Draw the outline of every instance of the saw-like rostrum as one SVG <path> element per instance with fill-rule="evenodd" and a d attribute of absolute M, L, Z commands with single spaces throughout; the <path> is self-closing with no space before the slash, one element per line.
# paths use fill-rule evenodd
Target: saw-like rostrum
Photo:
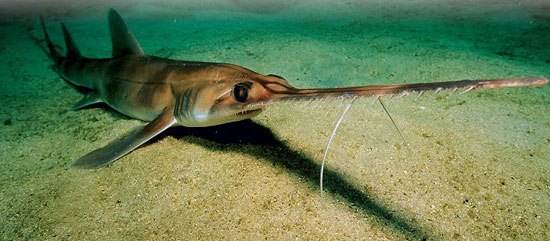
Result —
<path fill-rule="evenodd" d="M 112 57 L 99 59 L 87 58 L 81 54 L 66 27 L 62 24 L 67 53 L 63 55 L 50 40 L 42 19 L 42 23 L 46 45 L 45 50 L 53 63 L 53 68 L 62 78 L 75 85 L 89 90 L 88 94 L 73 107 L 78 109 L 97 103 L 104 103 L 126 116 L 148 122 L 145 126 L 137 128 L 126 135 L 74 161 L 72 167 L 94 168 L 106 165 L 115 161 L 175 124 L 190 127 L 206 127 L 248 119 L 260 114 L 269 104 L 281 101 L 309 101 L 313 99 L 341 97 L 353 99 L 361 97 L 378 97 L 390 95 L 403 95 L 418 92 L 462 89 L 465 92 L 470 90 L 509 87 L 544 86 L 549 81 L 543 77 L 529 77 L 489 80 L 466 80 L 442 82 L 386 85 L 371 85 L 354 87 L 313 89 L 299 89 L 292 86 L 284 78 L 272 74 L 264 75 L 240 66 L 231 64 L 174 60 L 146 55 L 141 47 L 121 17 L 115 10 L 111 9 L 109 13 L 109 26 L 112 42 Z"/>

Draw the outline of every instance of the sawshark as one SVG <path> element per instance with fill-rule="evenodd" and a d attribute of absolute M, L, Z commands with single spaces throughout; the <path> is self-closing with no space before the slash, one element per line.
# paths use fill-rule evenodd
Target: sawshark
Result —
<path fill-rule="evenodd" d="M 109 9 L 108 17 L 112 46 L 112 58 L 87 58 L 81 54 L 65 25 L 61 23 L 66 49 L 66 54 L 61 53 L 60 48 L 51 41 L 42 17 L 41 22 L 46 47 L 41 47 L 53 63 L 51 68 L 62 78 L 73 85 L 90 90 L 83 98 L 75 104 L 74 109 L 79 109 L 99 103 L 105 103 L 113 109 L 129 117 L 148 122 L 106 145 L 87 154 L 72 162 L 72 167 L 87 168 L 96 168 L 112 163 L 145 143 L 172 126 L 206 127 L 253 118 L 266 109 L 269 104 L 281 101 L 300 101 L 334 97 L 341 98 L 376 97 L 433 91 L 463 89 L 467 91 L 478 89 L 488 89 L 510 87 L 542 86 L 548 83 L 548 79 L 541 77 L 531 77 L 485 80 L 468 80 L 404 84 L 370 85 L 353 87 L 300 89 L 293 87 L 285 78 L 271 74 L 265 75 L 234 64 L 175 60 L 146 55 L 122 18 L 114 9 Z"/>

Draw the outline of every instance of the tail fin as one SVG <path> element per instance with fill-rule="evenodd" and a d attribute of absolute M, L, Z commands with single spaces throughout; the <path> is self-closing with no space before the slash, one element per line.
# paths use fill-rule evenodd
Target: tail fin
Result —
<path fill-rule="evenodd" d="M 55 63 L 59 63 L 62 59 L 66 58 L 71 59 L 81 58 L 82 57 L 79 51 L 70 34 L 65 25 L 61 22 L 61 27 L 64 35 L 64 39 L 66 46 L 67 51 L 66 56 L 63 56 L 58 50 L 51 40 L 47 31 L 46 30 L 45 23 L 43 17 L 40 17 L 40 20 L 46 43 L 47 47 L 47 54 Z"/>
<path fill-rule="evenodd" d="M 65 25 L 66 24 L 61 23 L 61 27 L 64 35 L 64 40 L 66 45 L 67 53 L 66 58 L 71 59 L 81 58 L 82 57 L 70 34 Z"/>
<path fill-rule="evenodd" d="M 43 17 L 41 15 L 40 20 L 41 24 L 45 40 L 47 45 L 48 51 L 48 56 L 53 62 L 58 63 L 64 57 L 58 51 L 55 46 L 52 42 L 46 30 L 46 29 Z"/>

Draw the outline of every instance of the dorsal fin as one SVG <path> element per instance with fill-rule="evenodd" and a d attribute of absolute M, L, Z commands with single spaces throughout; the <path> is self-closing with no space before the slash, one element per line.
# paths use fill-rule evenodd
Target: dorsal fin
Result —
<path fill-rule="evenodd" d="M 80 58 L 82 57 L 79 50 L 78 49 L 65 25 L 66 24 L 61 23 L 61 27 L 64 35 L 64 40 L 66 45 L 67 53 L 66 52 L 67 56 L 66 57 L 70 59 Z"/>
<path fill-rule="evenodd" d="M 118 57 L 128 55 L 145 55 L 142 49 L 132 33 L 128 29 L 126 24 L 122 18 L 114 9 L 110 9 L 109 14 L 109 23 L 112 43 L 112 47 L 113 57 Z"/>

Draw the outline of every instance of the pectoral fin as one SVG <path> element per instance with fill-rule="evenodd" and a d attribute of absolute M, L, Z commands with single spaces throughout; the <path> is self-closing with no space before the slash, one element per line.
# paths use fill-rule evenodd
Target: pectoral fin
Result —
<path fill-rule="evenodd" d="M 124 156 L 176 123 L 176 121 L 171 110 L 165 110 L 161 115 L 147 125 L 139 127 L 133 130 L 125 136 L 118 139 L 110 143 L 103 147 L 93 151 L 80 158 L 72 163 L 72 167 L 83 168 L 97 168 L 111 163 Z"/>

